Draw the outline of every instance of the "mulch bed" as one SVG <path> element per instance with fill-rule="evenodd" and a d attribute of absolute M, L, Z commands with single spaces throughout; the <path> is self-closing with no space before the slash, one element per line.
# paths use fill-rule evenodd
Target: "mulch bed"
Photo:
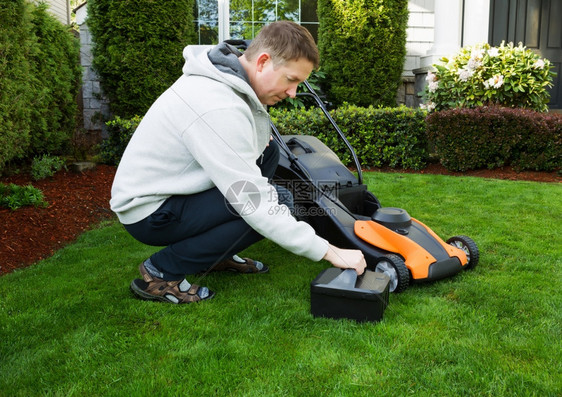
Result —
<path fill-rule="evenodd" d="M 521 171 L 517 171 L 510 167 L 503 167 L 492 169 L 471 170 L 462 172 L 457 172 L 449 171 L 439 164 L 432 163 L 427 165 L 427 167 L 420 171 L 395 169 L 390 168 L 378 169 L 373 170 L 381 170 L 385 172 L 413 173 L 428 174 L 435 174 L 457 176 L 470 176 L 509 180 L 522 180 L 538 182 L 558 183 L 562 182 L 562 174 L 555 172 Z"/>
<path fill-rule="evenodd" d="M 15 211 L 0 208 L 0 275 L 11 272 L 16 269 L 25 267 L 50 256 L 57 250 L 76 239 L 78 235 L 103 220 L 114 218 L 114 214 L 109 209 L 110 190 L 115 173 L 115 167 L 99 165 L 94 169 L 79 173 L 68 171 L 61 171 L 51 178 L 35 182 L 26 174 L 0 178 L 0 183 L 24 185 L 31 184 L 42 191 L 49 206 L 45 208 L 24 207 Z M 508 167 L 491 170 L 480 170 L 461 173 L 449 172 L 439 165 L 434 164 L 419 172 L 430 174 L 463 175 L 514 180 L 525 180 L 543 182 L 562 182 L 562 178 L 558 173 L 532 172 L 517 172 Z M 388 172 L 415 172 L 411 171 L 385 169 Z"/>
<path fill-rule="evenodd" d="M 94 169 L 79 173 L 64 171 L 59 172 L 50 178 L 34 182 L 28 174 L 22 174 L 0 178 L 0 182 L 7 184 L 12 183 L 19 185 L 31 184 L 42 191 L 49 206 L 45 208 L 24 207 L 14 211 L 0 207 L 0 275 L 28 266 L 53 254 L 56 250 L 73 241 L 81 233 L 100 221 L 114 217 L 113 213 L 109 210 L 109 203 L 111 186 L 115 172 L 115 167 L 99 165 Z"/>

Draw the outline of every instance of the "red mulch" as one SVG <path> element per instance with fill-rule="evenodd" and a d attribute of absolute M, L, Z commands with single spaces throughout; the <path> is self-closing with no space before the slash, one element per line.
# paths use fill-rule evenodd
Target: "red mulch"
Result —
<path fill-rule="evenodd" d="M 489 169 L 473 170 L 461 172 L 455 172 L 449 171 L 439 164 L 430 164 L 424 169 L 419 171 L 409 170 L 399 170 L 388 168 L 383 169 L 384 172 L 418 173 L 425 174 L 434 174 L 460 176 L 470 176 L 499 179 L 512 180 L 522 180 L 540 182 L 562 182 L 562 175 L 557 172 L 517 171 L 510 167 L 503 167 L 490 170 Z"/>
<path fill-rule="evenodd" d="M 15 183 L 19 185 L 31 184 L 42 191 L 49 206 L 45 208 L 24 207 L 15 211 L 0 208 L 0 249 L 0 275 L 28 266 L 53 254 L 56 250 L 73 241 L 78 235 L 100 221 L 114 217 L 109 208 L 110 191 L 115 171 L 114 167 L 99 164 L 95 169 L 80 173 L 69 171 L 59 172 L 52 178 L 35 182 L 26 174 L 0 178 L 0 183 Z M 464 175 L 515 180 L 525 180 L 543 182 L 562 182 L 562 177 L 556 173 L 534 172 L 516 172 L 508 167 L 491 170 L 481 170 L 458 173 L 449 172 L 439 165 L 430 165 L 419 173 L 455 175 Z M 409 171 L 397 170 L 396 172 L 411 172 Z M 383 171 L 395 171 L 390 168 Z"/>
<path fill-rule="evenodd" d="M 54 177 L 34 182 L 29 175 L 23 174 L 0 178 L 0 183 L 24 185 L 31 184 L 42 191 L 49 206 L 45 208 L 23 207 L 14 211 L 0 207 L 0 275 L 28 266 L 53 254 L 56 250 L 73 241 L 78 235 L 100 221 L 115 216 L 109 209 L 110 190 L 116 168 L 99 164 L 95 169 L 79 173 L 68 171 L 57 172 Z"/>

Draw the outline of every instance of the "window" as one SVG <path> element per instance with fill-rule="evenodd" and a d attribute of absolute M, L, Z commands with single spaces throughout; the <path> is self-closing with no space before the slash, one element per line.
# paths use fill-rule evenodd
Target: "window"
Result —
<path fill-rule="evenodd" d="M 195 21 L 198 34 L 198 38 L 199 44 L 218 44 L 218 0 L 197 0 L 195 14 L 197 16 L 197 20 Z"/>
<path fill-rule="evenodd" d="M 316 40 L 318 29 L 318 19 L 316 11 L 316 0 L 222 0 L 228 3 L 228 7 L 221 7 L 220 0 L 197 0 L 196 23 L 199 36 L 199 44 L 216 44 L 221 40 L 230 38 L 235 39 L 252 39 L 265 24 L 280 20 L 289 20 L 299 23 L 307 28 Z M 224 34 L 220 34 L 219 21 L 223 21 L 227 28 Z"/>

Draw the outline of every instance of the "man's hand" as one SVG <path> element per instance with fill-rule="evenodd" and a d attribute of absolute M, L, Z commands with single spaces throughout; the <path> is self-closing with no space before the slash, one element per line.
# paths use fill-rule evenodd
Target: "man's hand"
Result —
<path fill-rule="evenodd" d="M 323 259 L 327 260 L 334 266 L 338 268 L 345 269 L 354 269 L 358 275 L 362 275 L 366 267 L 366 262 L 363 254 L 360 250 L 344 249 L 339 248 L 334 246 L 330 244 L 327 252 Z"/>

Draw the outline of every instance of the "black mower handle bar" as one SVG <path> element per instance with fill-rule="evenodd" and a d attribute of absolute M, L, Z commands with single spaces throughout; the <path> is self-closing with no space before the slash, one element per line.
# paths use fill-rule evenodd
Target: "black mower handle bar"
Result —
<path fill-rule="evenodd" d="M 349 142 L 346 137 L 330 114 L 323 102 L 307 80 L 305 80 L 304 83 L 309 92 L 305 92 L 297 93 L 297 96 L 307 96 L 313 98 L 322 111 L 328 119 L 352 155 L 357 172 L 358 178 L 358 183 L 362 185 L 362 173 L 361 166 L 355 151 Z M 276 136 L 276 140 L 287 150 L 289 158 L 292 164 L 296 158 L 288 149 L 281 138 L 280 134 L 276 127 L 271 122 L 271 124 Z"/>
<path fill-rule="evenodd" d="M 326 107 L 318 95 L 307 80 L 305 80 L 304 83 L 306 87 L 309 91 L 308 93 L 301 93 L 297 95 L 312 96 L 316 102 L 328 119 L 350 152 L 353 158 L 355 166 L 357 170 L 358 178 L 358 182 L 361 186 L 362 182 L 362 174 L 361 165 L 354 149 L 347 139 L 345 135 L 341 130 L 326 108 Z"/>

